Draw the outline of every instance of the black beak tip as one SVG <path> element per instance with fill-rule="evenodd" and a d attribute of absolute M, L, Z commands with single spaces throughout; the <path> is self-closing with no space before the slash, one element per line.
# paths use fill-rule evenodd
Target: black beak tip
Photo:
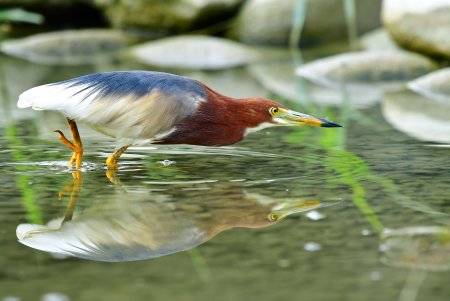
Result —
<path fill-rule="evenodd" d="M 329 121 L 328 120 L 319 118 L 323 123 L 322 122 L 321 127 L 333 128 L 334 127 L 342 127 L 342 126 L 336 123 Z"/>

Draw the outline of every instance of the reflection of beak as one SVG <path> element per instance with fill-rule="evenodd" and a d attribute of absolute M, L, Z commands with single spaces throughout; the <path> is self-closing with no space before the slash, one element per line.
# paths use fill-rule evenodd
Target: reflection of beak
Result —
<path fill-rule="evenodd" d="M 289 202 L 281 203 L 274 207 L 268 217 L 270 221 L 275 221 L 280 220 L 291 214 L 304 212 L 310 210 L 315 209 L 321 207 L 321 203 L 320 200 L 301 200 L 303 201 Z"/>
<path fill-rule="evenodd" d="M 322 118 L 318 118 L 308 115 L 290 110 L 284 110 L 284 112 L 276 117 L 277 119 L 281 119 L 281 124 L 294 125 L 304 125 L 324 127 L 343 127 L 335 123 Z"/>
<path fill-rule="evenodd" d="M 321 203 L 320 200 L 302 200 L 300 201 L 287 201 L 283 203 L 278 204 L 272 208 L 272 210 L 268 217 L 269 221 L 277 221 L 282 219 L 292 214 L 296 213 L 300 213 L 312 210 L 326 207 L 334 205 L 340 202 L 340 200 L 333 202 Z"/>

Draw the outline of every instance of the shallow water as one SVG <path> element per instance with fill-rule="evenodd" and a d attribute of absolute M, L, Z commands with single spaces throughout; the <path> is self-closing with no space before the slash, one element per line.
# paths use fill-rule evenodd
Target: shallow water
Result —
<path fill-rule="evenodd" d="M 16 109 L 15 105 L 19 92 L 36 85 L 98 71 L 144 68 L 122 62 L 92 67 L 46 67 L 2 57 L 2 113 L 0 125 L 0 224 L 0 300 L 38 300 L 50 293 L 62 294 L 71 300 L 275 300 L 448 300 L 450 295 L 449 278 L 449 171 L 449 146 L 416 140 L 396 130 L 383 119 L 379 103 L 365 109 L 319 107 L 283 101 L 293 109 L 329 118 L 345 125 L 344 129 L 298 128 L 271 128 L 249 135 L 246 140 L 234 146 L 219 148 L 184 146 L 139 146 L 130 148 L 124 155 L 118 173 L 107 173 L 103 162 L 116 146 L 114 142 L 86 127 L 80 127 L 85 149 L 83 170 L 76 180 L 66 165 L 71 153 L 57 139 L 54 129 L 67 131 L 64 119 L 56 113 Z M 191 72 L 186 74 L 204 80 L 223 93 L 235 96 L 275 96 L 258 84 L 244 68 L 221 72 Z M 53 255 L 18 243 L 16 232 L 23 224 L 48 225 L 25 234 L 24 243 L 45 248 L 63 248 L 84 259 Z M 410 229 L 418 233 L 425 227 L 433 227 L 432 239 L 395 240 L 382 233 L 388 229 Z M 334 97 L 349 97 L 336 92 Z M 405 251 L 401 244 L 409 242 Z M 73 213 L 68 205 L 72 200 Z M 67 221 L 60 226 L 65 215 Z M 101 261 L 127 261 L 115 263 Z"/>

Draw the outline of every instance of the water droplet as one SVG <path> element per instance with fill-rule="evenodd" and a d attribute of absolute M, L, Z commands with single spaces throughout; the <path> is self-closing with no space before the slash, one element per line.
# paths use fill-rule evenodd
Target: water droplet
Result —
<path fill-rule="evenodd" d="M 382 252 L 386 252 L 390 249 L 389 248 L 386 244 L 380 244 L 379 247 L 379 251 Z"/>
<path fill-rule="evenodd" d="M 279 259 L 278 261 L 278 265 L 282 268 L 286 268 L 290 266 L 291 266 L 291 261 L 288 259 Z"/>
<path fill-rule="evenodd" d="M 362 235 L 365 236 L 369 236 L 373 233 L 368 229 L 363 229 L 361 232 Z"/>
<path fill-rule="evenodd" d="M 376 271 L 372 271 L 369 276 L 369 278 L 373 281 L 378 281 L 382 279 L 382 274 L 380 272 Z"/>
<path fill-rule="evenodd" d="M 313 242 L 307 242 L 306 244 L 305 242 L 304 248 L 306 251 L 313 252 L 321 250 L 321 245 L 319 243 Z"/>
<path fill-rule="evenodd" d="M 166 160 L 156 162 L 165 166 L 169 166 L 174 164 L 177 162 L 169 160 L 166 159 Z"/>
<path fill-rule="evenodd" d="M 247 180 L 245 179 L 233 179 L 229 180 L 229 182 L 243 182 Z"/>
<path fill-rule="evenodd" d="M 311 220 L 315 221 L 320 220 L 325 218 L 325 215 L 315 210 L 310 210 L 312 211 L 308 211 L 305 215 L 307 217 Z"/>
<path fill-rule="evenodd" d="M 42 301 L 70 301 L 70 298 L 64 294 L 55 292 L 52 292 L 44 294 L 41 298 Z"/>

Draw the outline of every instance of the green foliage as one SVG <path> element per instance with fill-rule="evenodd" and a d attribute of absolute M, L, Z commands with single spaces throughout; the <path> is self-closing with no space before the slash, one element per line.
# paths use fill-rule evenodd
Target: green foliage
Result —
<path fill-rule="evenodd" d="M 29 222 L 40 224 L 43 222 L 42 213 L 39 207 L 36 203 L 36 200 L 34 192 L 28 183 L 32 180 L 28 176 L 24 175 L 20 175 L 16 177 L 16 186 L 22 194 L 22 203 L 27 212 L 26 217 Z M 8 102 L 10 95 L 2 69 L 0 69 L 0 99 L 4 100 L 0 104 L 5 113 L 4 117 L 7 124 L 5 131 L 5 136 L 8 142 L 9 146 L 15 146 L 26 145 L 17 135 L 16 125 L 12 123 L 11 109 Z M 19 148 L 12 147 L 11 158 L 13 162 L 21 162 L 25 161 L 25 155 L 21 152 Z M 28 168 L 24 166 L 19 166 L 18 170 L 25 170 Z"/>
<path fill-rule="evenodd" d="M 312 131 L 303 131 L 299 129 L 286 137 L 285 140 L 291 143 L 296 143 L 308 141 L 314 145 L 319 145 L 324 153 L 324 161 L 322 162 L 330 172 L 337 172 L 338 177 L 329 179 L 332 183 L 328 184 L 344 184 L 352 189 L 352 201 L 358 208 L 375 231 L 382 232 L 383 226 L 378 217 L 367 201 L 364 182 L 371 180 L 373 176 L 366 162 L 356 155 L 346 150 L 346 133 L 344 128 L 337 131 L 333 130 L 321 131 L 319 136 L 308 137 L 308 133 L 312 133 Z M 348 121 L 350 117 L 349 108 L 343 104 L 339 120 L 340 124 L 348 125 Z M 331 117 L 332 120 L 337 120 L 338 116 L 331 110 L 327 110 L 326 115 Z"/>
<path fill-rule="evenodd" d="M 295 2 L 292 20 L 292 27 L 289 38 L 289 46 L 292 48 L 297 48 L 299 45 L 304 25 L 307 12 L 307 8 L 308 0 L 298 0 Z"/>

